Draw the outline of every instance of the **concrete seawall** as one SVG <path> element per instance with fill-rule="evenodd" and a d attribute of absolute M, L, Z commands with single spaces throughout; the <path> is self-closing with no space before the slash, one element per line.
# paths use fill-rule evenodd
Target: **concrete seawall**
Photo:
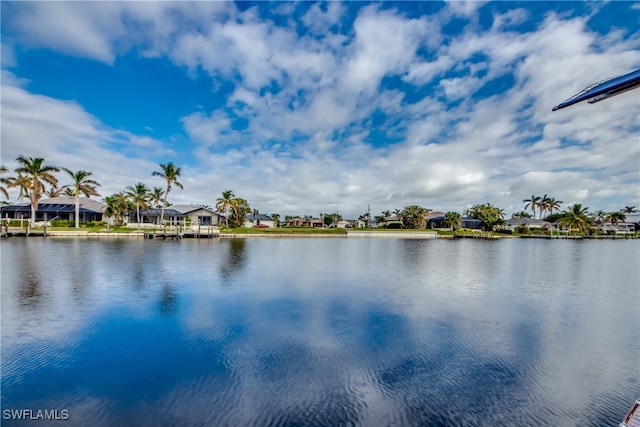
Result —
<path fill-rule="evenodd" d="M 413 232 L 397 231 L 348 231 L 347 233 L 348 237 L 371 238 L 391 238 L 414 239 L 437 239 L 438 237 L 437 232 L 425 232 L 417 231 Z"/>

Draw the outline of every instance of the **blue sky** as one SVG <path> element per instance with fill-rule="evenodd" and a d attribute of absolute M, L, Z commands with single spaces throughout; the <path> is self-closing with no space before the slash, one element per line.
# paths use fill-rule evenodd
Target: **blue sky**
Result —
<path fill-rule="evenodd" d="M 578 202 L 595 209 L 616 210 L 627 205 L 640 206 L 640 91 L 633 91 L 594 105 L 582 104 L 553 113 L 550 108 L 596 81 L 640 68 L 640 2 L 435 2 L 349 3 L 275 2 L 2 2 L 2 122 L 1 161 L 11 169 L 18 154 L 43 157 L 51 164 L 93 171 L 104 197 L 140 181 L 152 187 L 164 184 L 150 173 L 170 160 L 182 168 L 184 190 L 173 190 L 169 202 L 213 204 L 224 189 L 231 189 L 263 213 L 308 214 L 336 211 L 355 218 L 370 207 L 374 214 L 415 203 L 431 209 L 461 211 L 476 203 L 492 202 L 509 213 L 524 209 L 523 200 L 533 194 L 547 194 L 568 204 Z"/>

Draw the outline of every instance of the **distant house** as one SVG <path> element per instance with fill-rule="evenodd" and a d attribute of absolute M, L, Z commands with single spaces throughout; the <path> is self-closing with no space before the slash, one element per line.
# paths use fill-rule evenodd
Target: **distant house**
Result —
<path fill-rule="evenodd" d="M 341 220 L 336 223 L 336 227 L 339 228 L 344 228 L 348 229 L 355 228 L 365 228 L 366 226 L 366 222 L 362 220 Z"/>
<path fill-rule="evenodd" d="M 537 229 L 540 230 L 545 230 L 547 231 L 556 229 L 553 224 L 547 221 L 540 220 L 531 218 L 514 218 L 506 221 L 506 228 L 513 231 L 520 227 L 526 227 L 531 230 Z"/>
<path fill-rule="evenodd" d="M 142 224 L 156 225 L 160 223 L 160 218 L 163 214 L 163 222 L 170 224 L 177 224 L 186 221 L 194 225 L 215 226 L 224 224 L 225 216 L 210 208 L 199 205 L 173 205 L 164 209 L 164 215 L 161 208 L 148 209 L 140 211 L 140 219 Z M 131 211 L 128 216 L 129 224 L 137 224 L 137 211 Z"/>
<path fill-rule="evenodd" d="M 267 226 L 270 228 L 275 228 L 276 224 L 275 220 L 272 218 L 263 214 L 253 215 L 253 214 L 248 215 L 245 223 L 245 227 L 249 228 L 261 226 Z"/>
<path fill-rule="evenodd" d="M 478 230 L 482 229 L 482 223 L 480 220 L 472 218 L 467 217 L 463 217 L 461 220 L 461 227 L 463 228 L 474 229 Z"/>
<path fill-rule="evenodd" d="M 440 211 L 431 211 L 427 216 L 427 228 L 435 229 L 438 228 L 445 228 L 449 227 L 445 224 L 445 213 Z"/>
<path fill-rule="evenodd" d="M 75 221 L 75 199 L 72 197 L 55 197 L 48 199 L 40 200 L 36 213 L 36 221 L 68 220 Z M 80 222 L 100 221 L 105 221 L 108 219 L 103 215 L 106 208 L 106 204 L 84 197 L 79 197 L 79 218 Z M 31 217 L 31 206 L 29 202 L 0 207 L 0 213 L 2 218 L 21 219 L 27 219 Z"/>
<path fill-rule="evenodd" d="M 287 226 L 298 227 L 318 227 L 316 228 L 324 227 L 324 223 L 323 220 L 315 218 L 306 218 L 296 217 L 288 220 L 286 223 Z"/>
<path fill-rule="evenodd" d="M 397 224 L 401 227 L 402 226 L 402 222 L 400 218 L 396 215 L 385 217 L 381 225 L 387 226 L 385 227 L 393 226 L 393 224 Z"/>

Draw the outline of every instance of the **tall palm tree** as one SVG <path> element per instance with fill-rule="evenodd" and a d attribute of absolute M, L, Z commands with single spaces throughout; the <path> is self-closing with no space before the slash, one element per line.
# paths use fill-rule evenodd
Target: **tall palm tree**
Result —
<path fill-rule="evenodd" d="M 4 195 L 6 199 L 9 199 L 9 194 L 7 190 L 8 187 L 10 186 L 11 182 L 10 178 L 1 177 L 0 180 L 0 192 Z M 5 175 L 8 171 L 8 169 L 4 166 L 0 166 L 0 175 Z"/>
<path fill-rule="evenodd" d="M 222 192 L 222 196 L 216 200 L 216 208 L 217 212 L 223 213 L 225 216 L 225 225 L 228 229 L 228 219 L 229 209 L 231 205 L 231 201 L 235 198 L 235 196 L 232 190 L 226 190 Z"/>
<path fill-rule="evenodd" d="M 155 208 L 159 208 L 163 204 L 162 202 L 164 190 L 160 187 L 154 187 L 149 193 L 149 201 L 152 205 Z"/>
<path fill-rule="evenodd" d="M 560 205 L 564 202 L 557 200 L 556 201 L 554 197 L 547 199 L 547 209 L 551 215 L 555 211 L 559 211 L 560 207 Z"/>
<path fill-rule="evenodd" d="M 163 199 L 164 204 L 161 209 L 160 223 L 162 224 L 163 220 L 164 212 L 164 208 L 167 202 L 167 198 L 169 193 L 171 189 L 172 184 L 181 189 L 183 189 L 183 185 L 177 181 L 181 174 L 181 168 L 176 166 L 171 162 L 159 165 L 163 172 L 154 171 L 151 176 L 157 176 L 165 179 L 167 184 Z"/>
<path fill-rule="evenodd" d="M 136 205 L 137 217 L 138 231 L 140 231 L 141 225 L 140 213 L 140 209 L 147 209 L 148 207 L 147 203 L 149 202 L 149 188 L 143 183 L 139 182 L 134 186 L 129 186 L 125 189 L 127 190 L 126 194 L 130 199 Z"/>
<path fill-rule="evenodd" d="M 525 210 L 529 208 L 532 210 L 534 219 L 535 219 L 535 216 L 536 208 L 538 208 L 542 199 L 540 196 L 538 196 L 532 195 L 530 199 L 524 199 L 523 202 L 526 203 L 525 208 Z"/>
<path fill-rule="evenodd" d="M 587 230 L 592 220 L 588 216 L 588 208 L 586 207 L 582 208 L 582 204 L 576 203 L 569 206 L 567 210 L 563 211 L 563 215 L 559 221 L 562 226 L 567 226 L 571 229 L 576 229 L 583 233 Z"/>
<path fill-rule="evenodd" d="M 31 204 L 31 226 L 35 228 L 37 206 L 45 189 L 45 183 L 57 187 L 58 181 L 54 174 L 60 171 L 60 167 L 46 165 L 43 158 L 37 158 L 27 157 L 20 155 L 15 160 L 21 165 L 15 171 L 19 174 L 21 173 L 27 176 L 31 181 L 29 192 L 29 196 Z"/>
<path fill-rule="evenodd" d="M 80 208 L 79 198 L 81 194 L 86 197 L 97 196 L 101 195 L 97 192 L 96 187 L 101 185 L 96 181 L 89 178 L 92 174 L 92 172 L 81 170 L 75 172 L 69 169 L 65 168 L 63 169 L 71 176 L 73 183 L 67 187 L 72 188 L 75 205 L 75 212 L 74 216 L 75 222 L 75 229 L 79 228 L 79 206 Z"/>
<path fill-rule="evenodd" d="M 638 211 L 636 208 L 636 206 L 625 206 L 622 210 L 623 213 L 630 214 L 638 212 Z"/>

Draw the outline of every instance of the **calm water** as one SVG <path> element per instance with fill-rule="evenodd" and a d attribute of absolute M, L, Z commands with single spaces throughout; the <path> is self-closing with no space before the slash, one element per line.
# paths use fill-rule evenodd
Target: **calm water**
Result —
<path fill-rule="evenodd" d="M 300 426 L 347 425 L 370 426 L 616 426 L 640 393 L 640 254 L 638 241 L 444 241 L 352 239 L 272 239 L 173 241 L 12 238 L 1 241 L 2 409 L 68 410 L 69 420 L 59 424 L 103 426 Z"/>

